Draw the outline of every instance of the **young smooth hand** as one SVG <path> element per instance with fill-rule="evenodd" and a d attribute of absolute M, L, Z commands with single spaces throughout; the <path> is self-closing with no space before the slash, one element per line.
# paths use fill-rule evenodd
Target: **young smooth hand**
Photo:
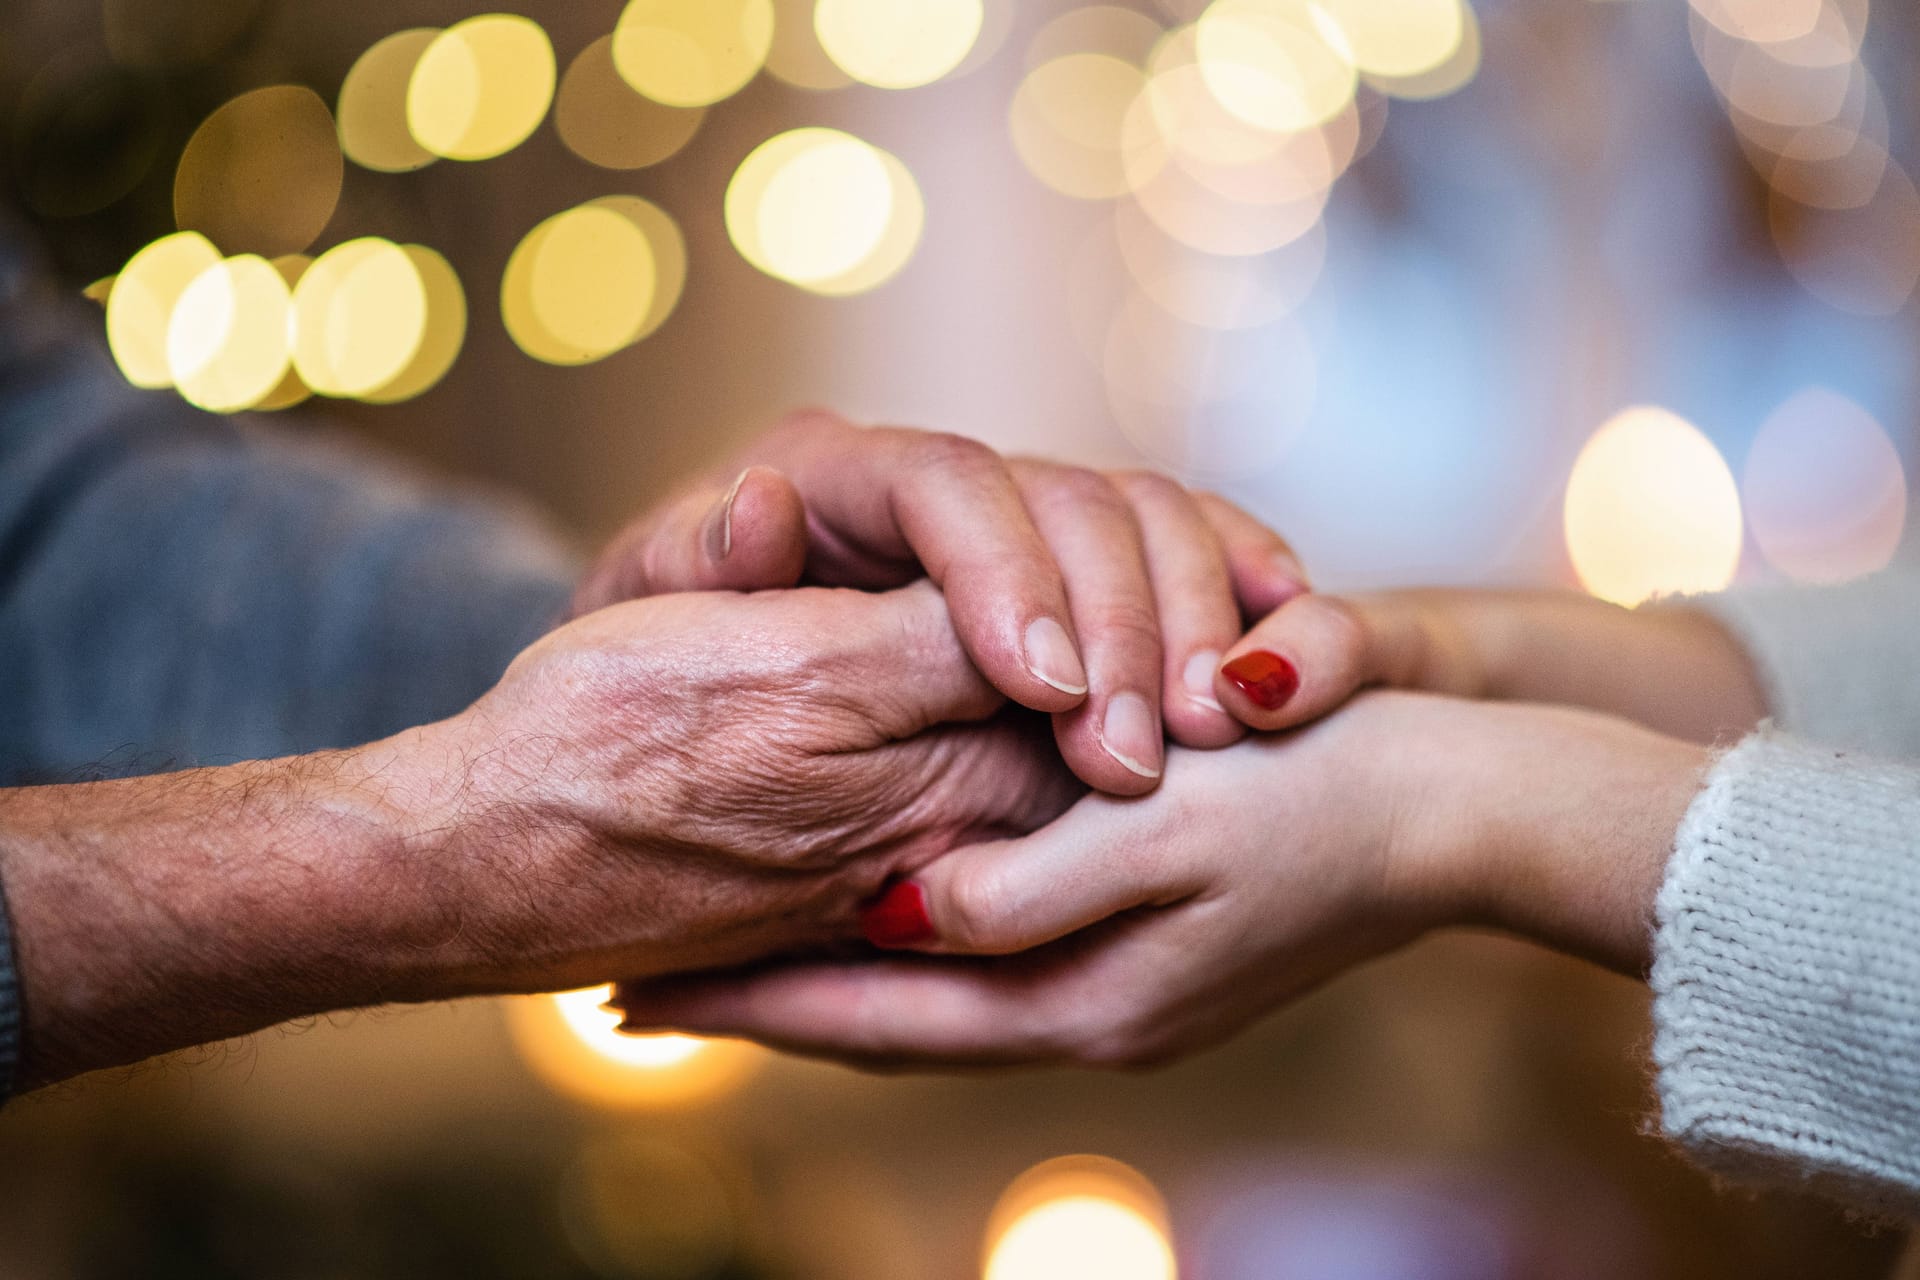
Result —
<path fill-rule="evenodd" d="M 1132 801 L 1093 794 L 1034 836 L 956 849 L 895 886 L 867 917 L 873 941 L 920 954 L 863 960 L 826 960 L 623 985 L 617 996 L 632 1029 L 736 1035 L 869 1068 L 990 1066 L 1054 1062 L 1146 1066 L 1215 1044 L 1262 1014 L 1350 967 L 1449 923 L 1505 928 L 1633 974 L 1646 964 L 1650 908 L 1675 831 L 1706 766 L 1705 750 L 1593 712 L 1479 703 L 1408 693 L 1372 693 L 1314 726 L 1213 753 L 1173 751 L 1164 787 Z"/>

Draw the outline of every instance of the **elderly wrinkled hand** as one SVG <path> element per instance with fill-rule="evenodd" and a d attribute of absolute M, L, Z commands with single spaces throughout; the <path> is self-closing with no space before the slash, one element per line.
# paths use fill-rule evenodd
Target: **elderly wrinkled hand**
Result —
<path fill-rule="evenodd" d="M 859 428 L 825 412 L 796 414 L 755 444 L 722 475 L 698 482 L 616 538 L 581 585 L 574 606 L 581 613 L 621 599 L 678 591 L 785 587 L 801 583 L 886 590 L 925 576 L 943 588 L 960 642 L 992 685 L 1017 704 L 1054 715 L 1057 740 L 1069 767 L 1091 786 L 1115 794 L 1141 794 L 1155 787 L 1163 765 L 1163 735 L 1189 747 L 1223 747 L 1243 732 L 1213 695 L 1213 671 L 1248 619 L 1268 612 L 1305 589 L 1301 566 L 1284 540 L 1229 502 L 1146 471 L 1105 473 L 1038 459 L 1007 459 L 965 436 L 892 428 Z"/>

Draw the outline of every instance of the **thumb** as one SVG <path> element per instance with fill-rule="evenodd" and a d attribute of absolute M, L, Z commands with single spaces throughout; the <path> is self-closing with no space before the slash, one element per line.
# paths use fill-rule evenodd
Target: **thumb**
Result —
<path fill-rule="evenodd" d="M 808 553 L 809 534 L 805 506 L 792 481 L 771 467 L 755 466 L 741 471 L 725 489 L 705 484 L 669 502 L 664 509 L 629 526 L 602 554 L 576 594 L 575 615 L 630 599 L 687 591 L 730 590 L 749 591 L 791 587 L 800 581 Z"/>
<path fill-rule="evenodd" d="M 1096 794 L 1086 798 L 1049 826 L 1020 839 L 978 843 L 957 848 L 889 888 L 862 912 L 862 931 L 875 946 L 943 954 L 997 955 L 1018 952 L 1058 939 L 1132 908 L 1175 900 L 1199 889 L 1190 874 L 1153 854 L 1139 824 L 1123 820 L 1136 805 Z"/>

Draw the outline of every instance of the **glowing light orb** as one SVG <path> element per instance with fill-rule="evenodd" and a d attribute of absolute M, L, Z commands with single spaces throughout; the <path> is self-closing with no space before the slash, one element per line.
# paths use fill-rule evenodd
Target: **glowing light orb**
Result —
<path fill-rule="evenodd" d="M 820 44 L 813 25 L 813 0 L 775 0 L 776 16 L 773 40 L 767 58 L 766 69 L 774 77 L 796 88 L 819 91 L 843 88 L 855 82 L 832 61 Z"/>
<path fill-rule="evenodd" d="M 646 238 L 653 257 L 655 277 L 651 303 L 632 341 L 637 343 L 654 333 L 671 315 L 683 294 L 687 275 L 687 251 L 684 237 L 675 221 L 658 206 L 640 197 L 622 194 L 602 197 L 588 203 L 617 213 L 631 221 Z"/>
<path fill-rule="evenodd" d="M 842 296 L 873 289 L 896 273 L 912 255 L 924 224 L 924 205 L 912 176 L 898 158 L 846 133 L 826 128 L 805 128 L 781 134 L 758 147 L 743 160 L 728 187 L 724 211 L 730 237 L 741 255 L 764 273 L 823 295 Z"/>
<path fill-rule="evenodd" d="M 903 89 L 927 85 L 953 71 L 968 56 L 980 34 L 985 13 L 981 0 L 817 0 L 814 18 L 815 34 L 826 53 L 851 79 L 880 88 Z"/>
<path fill-rule="evenodd" d="M 704 109 L 668 107 L 638 93 L 619 75 L 612 58 L 612 36 L 604 36 L 590 44 L 572 62 L 562 80 L 555 106 L 555 126 L 563 142 L 581 159 L 607 169 L 632 170 L 660 163 L 678 152 L 691 139 L 705 117 Z"/>
<path fill-rule="evenodd" d="M 1090 200 L 1117 198 L 1129 189 L 1129 176 L 1122 156 L 1124 119 L 1147 82 L 1140 68 L 1109 54 L 1069 53 L 1038 65 L 1025 77 L 1011 101 L 1009 123 L 1015 149 L 1030 172 L 1048 187 L 1065 195 Z"/>
<path fill-rule="evenodd" d="M 333 215 L 341 193 L 344 164 L 331 112 L 317 94 L 301 85 L 279 85 L 244 93 L 212 113 L 195 131 L 180 159 L 174 183 L 174 212 L 179 228 L 203 233 L 225 250 L 271 256 L 303 250 L 319 235 Z"/>
<path fill-rule="evenodd" d="M 124 377 L 135 386 L 153 389 L 170 387 L 174 380 L 165 355 L 172 312 L 186 288 L 205 271 L 217 265 L 222 258 L 211 242 L 197 232 L 181 232 L 158 239 L 136 253 L 119 273 L 106 305 L 106 329 L 111 352 Z"/>
<path fill-rule="evenodd" d="M 1889 564 L 1902 540 L 1908 505 L 1908 487 L 1902 459 L 1880 424 L 1859 404 L 1826 388 L 1811 388 L 1792 397 L 1770 416 L 1755 437 L 1742 472 L 1742 491 L 1747 519 L 1760 552 L 1771 565 L 1795 580 L 1814 583 L 1843 581 L 1875 572 Z"/>
<path fill-rule="evenodd" d="M 1098 1157 L 1078 1156 L 1045 1162 L 1024 1174 L 1003 1193 L 991 1222 L 982 1280 L 1176 1280 L 1178 1268 L 1167 1230 L 1164 1204 L 1145 1178 L 1125 1165 Z"/>
<path fill-rule="evenodd" d="M 1465 36 L 1467 22 L 1463 0 L 1397 0 L 1389 5 L 1376 0 L 1314 0 L 1320 10 L 1338 30 L 1358 70 L 1371 75 L 1405 78 L 1426 74 L 1450 61 Z"/>
<path fill-rule="evenodd" d="M 683 107 L 705 106 L 727 98 L 747 84 L 765 64 L 773 42 L 775 17 L 772 0 L 630 0 L 619 20 L 613 36 L 612 56 L 618 71 L 635 90 L 662 104 Z"/>
<path fill-rule="evenodd" d="M 659 278 L 654 251 L 643 228 L 617 209 L 589 204 L 562 211 L 539 224 L 523 239 L 510 258 L 502 283 L 502 315 L 510 335 L 525 353 L 549 364 L 576 365 L 601 360 L 637 341 L 653 308 Z"/>
<path fill-rule="evenodd" d="M 398 245 L 375 236 L 345 242 L 324 253 L 308 267 L 293 290 L 293 364 L 302 381 L 316 393 L 336 397 L 365 397 L 393 384 L 412 367 L 425 342 L 428 329 L 429 292 L 413 257 Z"/>
<path fill-rule="evenodd" d="M 257 256 L 245 255 L 221 261 L 198 275 L 182 293 L 169 320 L 166 363 L 180 395 L 200 408 L 219 413 L 231 413 L 254 407 L 269 398 L 283 382 L 291 366 L 290 329 L 291 292 L 284 278 L 272 264 Z"/>
<path fill-rule="evenodd" d="M 545 118 L 555 91 L 556 67 L 553 49 L 543 29 L 529 18 L 508 14 L 486 14 L 463 20 L 441 31 L 421 53 L 410 78 L 406 98 L 408 130 L 421 148 L 443 158 L 467 161 L 487 160 L 508 152 L 528 138 Z"/>
<path fill-rule="evenodd" d="M 759 1066 L 764 1055 L 756 1047 L 740 1042 L 671 1035 L 624 1035 L 617 1030 L 620 1018 L 600 1008 L 611 996 L 611 988 L 604 986 L 556 995 L 520 998 L 507 1002 L 510 1029 L 524 1060 L 543 1081 L 565 1094 L 603 1106 L 645 1108 L 689 1106 L 714 1100 L 738 1088 Z"/>
<path fill-rule="evenodd" d="M 438 157 L 416 141 L 408 125 L 407 98 L 413 74 L 423 54 L 441 32 L 432 27 L 398 31 L 377 42 L 358 58 L 342 83 L 336 112 L 341 144 L 346 156 L 362 167 L 381 172 L 411 172 L 434 162 Z"/>
<path fill-rule="evenodd" d="M 1340 33 L 1309 0 L 1215 0 L 1195 26 L 1196 55 L 1206 83 L 1223 107 L 1250 124 L 1277 132 L 1308 129 L 1334 117 L 1352 101 L 1359 73 Z"/>
<path fill-rule="evenodd" d="M 426 302 L 425 328 L 414 355 L 392 380 L 359 394 L 360 399 L 373 404 L 392 404 L 415 398 L 437 385 L 453 367 L 463 346 L 467 330 L 468 312 L 464 291 L 456 272 L 444 256 L 425 246 L 410 244 L 399 246 L 410 261 L 424 290 Z"/>
<path fill-rule="evenodd" d="M 1656 407 L 1635 407 L 1623 411 L 1601 427 L 1585 446 L 1574 465 L 1565 500 L 1564 527 L 1569 554 L 1581 582 L 1592 595 L 1631 607 L 1660 595 L 1705 592 L 1726 588 L 1738 568 L 1744 531 L 1739 495 L 1729 467 L 1709 439 L 1677 415 Z"/>

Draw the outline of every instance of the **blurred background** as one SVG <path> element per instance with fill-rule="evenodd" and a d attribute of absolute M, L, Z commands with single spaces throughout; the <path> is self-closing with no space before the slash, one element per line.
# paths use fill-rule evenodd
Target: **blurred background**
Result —
<path fill-rule="evenodd" d="M 446 0 L 310 5 L 261 0 L 12 0 L 0 45 L 6 203 L 28 220 L 131 382 L 217 412 L 275 410 L 280 430 L 353 432 L 434 471 L 517 491 L 587 545 L 799 404 L 975 435 L 1003 449 L 1163 469 L 1234 496 L 1292 537 L 1323 585 L 1504 582 L 1578 586 L 1622 603 L 1742 581 L 1834 581 L 1877 570 L 1901 552 L 1913 445 L 1920 195 L 1911 176 L 1916 14 L 1883 0 L 1142 0 L 1129 6 L 1031 0 L 588 0 L 493 15 Z M 1497 938 L 1446 936 L 1350 976 L 1225 1049 L 1157 1074 L 875 1079 L 723 1043 L 616 1037 L 595 993 L 336 1017 L 18 1101 L 0 1119 L 0 1276 L 501 1276 L 865 1280 L 1407 1280 L 1886 1275 L 1903 1242 L 1808 1201 L 1720 1192 L 1648 1136 L 1647 1007 L 1639 988 Z"/>

